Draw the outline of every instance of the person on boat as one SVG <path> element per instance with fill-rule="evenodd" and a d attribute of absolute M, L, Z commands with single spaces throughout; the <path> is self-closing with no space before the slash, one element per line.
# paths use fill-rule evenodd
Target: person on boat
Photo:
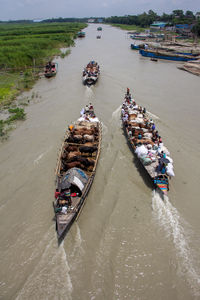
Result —
<path fill-rule="evenodd" d="M 142 134 L 140 132 L 138 135 L 138 139 L 141 140 L 142 138 Z"/>
<path fill-rule="evenodd" d="M 159 145 L 161 142 L 162 144 L 162 139 L 160 135 L 158 138 Z"/>
<path fill-rule="evenodd" d="M 64 205 L 71 206 L 71 194 L 70 189 L 66 189 L 66 190 L 61 191 L 60 195 L 60 199 L 62 200 L 66 200 L 62 202 Z"/>
<path fill-rule="evenodd" d="M 129 87 L 128 89 L 127 87 L 127 95 L 129 95 L 130 91 Z"/>
<path fill-rule="evenodd" d="M 144 115 L 146 112 L 146 108 L 144 106 L 143 111 Z"/>
<path fill-rule="evenodd" d="M 152 131 L 156 130 L 154 129 L 156 128 L 154 122 L 152 125 Z"/>
<path fill-rule="evenodd" d="M 74 124 L 73 126 L 72 124 L 68 126 L 70 132 L 72 132 L 74 128 Z"/>
<path fill-rule="evenodd" d="M 87 104 L 85 107 L 85 113 L 88 113 L 89 111 L 89 106 Z"/>

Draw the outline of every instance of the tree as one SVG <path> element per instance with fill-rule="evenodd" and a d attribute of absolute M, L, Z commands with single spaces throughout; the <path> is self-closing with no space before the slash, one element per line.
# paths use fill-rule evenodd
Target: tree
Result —
<path fill-rule="evenodd" d="M 173 10 L 173 17 L 180 17 L 180 18 L 184 17 L 184 15 L 183 10 Z"/>
<path fill-rule="evenodd" d="M 191 31 L 195 34 L 195 35 L 200 37 L 200 20 L 199 20 L 196 25 L 194 25 Z"/>
<path fill-rule="evenodd" d="M 194 19 L 195 17 L 193 13 L 193 12 L 188 10 L 187 12 L 186 10 L 185 17 L 188 18 Z"/>

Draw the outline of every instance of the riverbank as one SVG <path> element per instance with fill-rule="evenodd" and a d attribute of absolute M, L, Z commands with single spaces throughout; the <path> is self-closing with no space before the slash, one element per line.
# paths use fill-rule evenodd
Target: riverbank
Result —
<path fill-rule="evenodd" d="M 0 41 L 1 45 L 0 54 L 0 124 L 0 136 L 5 136 L 11 127 L 7 125 L 12 122 L 8 122 L 9 118 L 13 119 L 9 112 L 9 109 L 20 105 L 14 100 L 23 92 L 31 89 L 37 80 L 43 75 L 44 67 L 47 61 L 51 61 L 56 56 L 63 58 L 71 53 L 69 47 L 74 46 L 74 40 L 77 36 L 78 32 L 88 25 L 84 23 L 38 23 L 34 24 L 0 24 Z M 7 119 L 3 118 L 7 115 Z"/>
<path fill-rule="evenodd" d="M 123 30 L 127 30 L 131 32 L 128 33 L 141 32 L 146 32 L 144 31 L 150 29 L 148 28 L 144 28 L 134 25 L 119 24 L 115 24 L 113 23 L 109 25 L 111 25 L 111 26 L 119 28 Z"/>

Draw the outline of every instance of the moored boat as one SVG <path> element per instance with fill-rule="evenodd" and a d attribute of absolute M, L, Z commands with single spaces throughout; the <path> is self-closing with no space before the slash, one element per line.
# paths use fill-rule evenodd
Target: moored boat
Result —
<path fill-rule="evenodd" d="M 84 69 L 83 72 L 82 76 L 83 80 L 83 84 L 87 85 L 91 85 L 96 83 L 98 79 L 100 72 L 100 68 L 97 62 L 93 61 L 90 61 Z"/>
<path fill-rule="evenodd" d="M 81 210 L 85 202 L 86 197 L 94 179 L 98 160 L 100 152 L 101 140 L 101 124 L 95 114 L 91 103 L 90 106 L 86 106 L 81 112 L 81 116 L 78 120 L 68 127 L 58 158 L 56 170 L 56 181 L 55 200 L 53 203 L 55 215 L 56 226 L 58 241 L 61 242 L 67 232 L 80 213 Z"/>
<path fill-rule="evenodd" d="M 145 48 L 145 44 L 143 43 L 141 44 L 137 44 L 139 45 L 133 44 L 131 44 L 131 49 L 136 50 L 144 49 Z"/>
<path fill-rule="evenodd" d="M 173 165 L 172 166 L 173 161 L 168 150 L 164 145 L 161 138 L 158 133 L 156 129 L 152 119 L 149 119 L 145 108 L 138 106 L 127 88 L 127 92 L 122 106 L 121 113 L 124 132 L 130 147 L 141 163 L 141 164 L 151 179 L 154 185 L 159 188 L 162 193 L 166 195 L 169 188 L 169 180 L 171 176 L 174 176 Z"/>
<path fill-rule="evenodd" d="M 85 32 L 81 31 L 77 33 L 77 37 L 81 38 L 84 37 L 85 37 Z"/>
<path fill-rule="evenodd" d="M 57 74 L 58 64 L 53 62 L 49 62 L 45 67 L 45 69 L 44 76 L 48 78 L 55 76 Z"/>
<path fill-rule="evenodd" d="M 170 60 L 177 61 L 184 61 L 197 60 L 198 58 L 191 55 L 181 54 L 179 54 L 175 52 L 169 52 L 156 49 L 157 50 L 151 49 L 140 49 L 139 52 L 142 56 L 148 57 L 152 57 L 154 58 Z"/>

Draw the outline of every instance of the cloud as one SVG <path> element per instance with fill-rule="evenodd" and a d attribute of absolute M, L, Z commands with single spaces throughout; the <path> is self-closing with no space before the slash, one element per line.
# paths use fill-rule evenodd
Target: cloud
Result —
<path fill-rule="evenodd" d="M 0 16 L 0 20 L 32 19 L 44 18 L 61 17 L 93 17 L 103 16 L 107 17 L 115 15 L 121 16 L 130 14 L 135 15 L 145 12 L 147 12 L 151 9 L 161 15 L 163 12 L 170 13 L 175 9 L 190 10 L 194 12 L 194 13 L 200 10 L 199 5 L 199 0 L 190 0 L 189 5 L 188 4 L 188 0 L 102 0 L 85 0 L 83 3 L 83 0 L 0 0 L 1 5 Z"/>

